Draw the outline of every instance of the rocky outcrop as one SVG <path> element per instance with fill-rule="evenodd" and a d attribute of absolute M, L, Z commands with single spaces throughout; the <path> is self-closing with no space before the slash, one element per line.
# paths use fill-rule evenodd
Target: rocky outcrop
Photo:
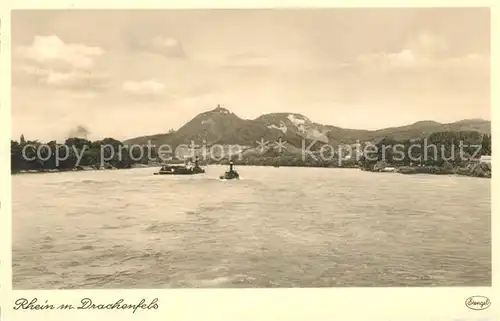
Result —
<path fill-rule="evenodd" d="M 455 173 L 453 169 L 448 169 L 443 167 L 433 166 L 404 166 L 396 169 L 396 172 L 403 174 L 425 174 L 446 175 L 453 174 Z"/>
<path fill-rule="evenodd" d="M 424 174 L 447 175 L 454 174 L 475 177 L 491 178 L 492 169 L 491 163 L 472 162 L 464 166 L 460 167 L 453 167 L 450 163 L 443 166 L 405 166 L 397 168 L 396 172 L 403 174 Z"/>
<path fill-rule="evenodd" d="M 470 163 L 464 167 L 460 167 L 456 169 L 455 173 L 461 175 L 477 177 L 491 178 L 492 174 L 492 168 L 491 163 L 476 162 L 472 162 Z"/>

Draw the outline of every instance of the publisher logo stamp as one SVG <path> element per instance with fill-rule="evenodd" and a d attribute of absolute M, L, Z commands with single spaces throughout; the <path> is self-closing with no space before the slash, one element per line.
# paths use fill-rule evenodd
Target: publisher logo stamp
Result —
<path fill-rule="evenodd" d="M 491 302 L 488 297 L 482 296 L 471 296 L 465 300 L 465 306 L 473 310 L 484 310 L 491 306 Z"/>

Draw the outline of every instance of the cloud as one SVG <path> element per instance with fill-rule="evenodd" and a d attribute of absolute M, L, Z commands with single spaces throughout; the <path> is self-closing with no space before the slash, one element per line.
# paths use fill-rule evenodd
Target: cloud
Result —
<path fill-rule="evenodd" d="M 18 68 L 14 68 L 17 73 L 21 72 L 25 76 L 24 80 L 31 83 L 35 83 L 37 85 L 42 85 L 60 88 L 69 89 L 103 90 L 107 89 L 110 79 L 107 74 L 83 70 L 74 69 L 69 71 L 61 71 L 48 68 L 43 68 L 30 65 L 23 65 Z M 14 82 L 17 83 L 18 77 L 14 77 Z"/>
<path fill-rule="evenodd" d="M 419 34 L 413 38 L 408 41 L 405 47 L 416 55 L 420 57 L 425 57 L 429 58 L 439 56 L 447 53 L 448 49 L 448 44 L 445 38 L 441 36 L 437 35 L 433 35 L 425 32 Z"/>
<path fill-rule="evenodd" d="M 122 84 L 122 90 L 130 94 L 137 95 L 158 95 L 164 92 L 165 88 L 164 84 L 155 80 L 146 80 L 144 81 L 127 81 Z"/>
<path fill-rule="evenodd" d="M 79 69 L 87 69 L 92 67 L 96 58 L 103 55 L 104 51 L 102 48 L 94 46 L 89 46 L 82 44 L 66 44 L 61 39 L 54 35 L 50 36 L 35 36 L 31 45 L 27 46 L 21 46 L 17 48 L 17 53 L 24 58 L 42 64 L 61 64 Z"/>
<path fill-rule="evenodd" d="M 405 49 L 401 51 L 394 53 L 369 53 L 360 55 L 357 59 L 357 63 L 370 68 L 382 69 L 399 68 L 408 68 L 415 67 L 418 58 L 411 50 Z"/>
<path fill-rule="evenodd" d="M 99 47 L 73 43 L 66 43 L 54 34 L 50 36 L 35 36 L 31 44 L 27 46 L 20 46 L 16 48 L 15 54 L 13 61 L 13 84 L 22 84 L 51 87 L 61 89 L 92 91 L 107 89 L 111 78 L 105 73 L 91 71 L 94 67 L 96 60 L 104 54 L 104 50 Z"/>
<path fill-rule="evenodd" d="M 488 55 L 474 53 L 462 56 L 453 56 L 449 49 L 446 39 L 437 35 L 432 35 L 428 33 L 421 33 L 407 41 L 401 50 L 393 52 L 383 52 L 365 53 L 358 56 L 349 66 L 361 67 L 366 70 L 379 71 L 386 71 L 407 69 L 419 69 L 428 68 L 439 69 L 453 67 L 483 67 L 489 60 Z"/>
<path fill-rule="evenodd" d="M 187 56 L 185 51 L 180 40 L 171 37 L 157 36 L 146 41 L 140 41 L 134 45 L 139 49 L 146 52 L 160 55 L 171 58 L 186 58 Z"/>

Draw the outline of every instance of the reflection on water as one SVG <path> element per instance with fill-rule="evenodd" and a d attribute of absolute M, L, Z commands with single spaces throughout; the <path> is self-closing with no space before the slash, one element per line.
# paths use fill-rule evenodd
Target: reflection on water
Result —
<path fill-rule="evenodd" d="M 413 176 L 364 172 L 353 169 L 238 167 L 243 179 L 238 181 L 220 181 L 216 178 L 225 168 L 210 165 L 205 175 L 185 176 L 152 176 L 153 169 L 144 169 L 24 175 L 13 175 L 13 285 L 15 289 L 219 287 L 321 287 L 344 286 L 467 286 L 491 284 L 490 180 L 464 177 L 421 175 Z"/>

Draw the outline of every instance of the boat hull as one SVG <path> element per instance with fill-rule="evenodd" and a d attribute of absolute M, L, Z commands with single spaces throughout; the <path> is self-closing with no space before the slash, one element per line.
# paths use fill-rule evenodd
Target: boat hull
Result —
<path fill-rule="evenodd" d="M 200 168 L 193 168 L 177 167 L 173 167 L 166 170 L 161 170 L 153 175 L 189 175 L 202 174 L 206 171 Z"/>
<path fill-rule="evenodd" d="M 200 172 L 184 173 L 167 172 L 157 172 L 152 174 L 157 175 L 191 175 L 202 174 L 205 172 Z"/>
<path fill-rule="evenodd" d="M 225 174 L 220 176 L 219 178 L 222 180 L 226 180 L 239 179 L 239 174 L 237 173 L 232 173 L 226 172 Z"/>

